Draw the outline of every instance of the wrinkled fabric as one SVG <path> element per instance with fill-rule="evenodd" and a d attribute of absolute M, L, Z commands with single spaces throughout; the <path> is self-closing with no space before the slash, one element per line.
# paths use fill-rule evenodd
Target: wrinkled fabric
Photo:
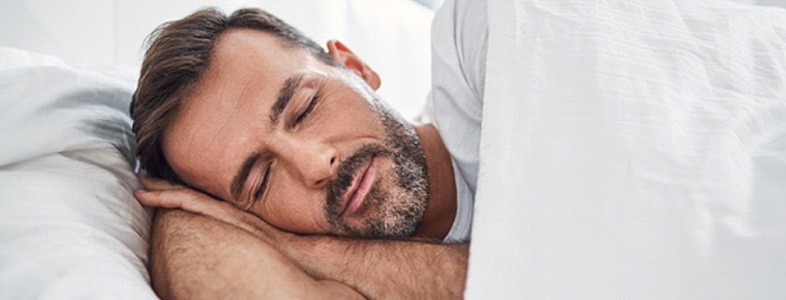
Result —
<path fill-rule="evenodd" d="M 786 294 L 786 62 L 786 10 L 749 6 L 717 1 L 675 0 L 585 1 L 488 1 L 489 36 L 479 155 L 479 167 L 466 298 L 659 298 L 783 298 Z"/>
<path fill-rule="evenodd" d="M 0 47 L 0 171 L 0 299 L 155 299 L 146 268 L 151 214 L 134 199 L 132 191 L 139 187 L 133 171 L 133 137 L 128 109 L 134 84 L 92 71 L 72 68 L 55 58 L 18 50 Z"/>

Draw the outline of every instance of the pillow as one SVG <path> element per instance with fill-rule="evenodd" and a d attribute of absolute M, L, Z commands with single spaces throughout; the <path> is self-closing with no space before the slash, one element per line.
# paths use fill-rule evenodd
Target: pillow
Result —
<path fill-rule="evenodd" d="M 108 76 L 96 71 L 72 68 L 55 58 L 8 48 L 0 47 L 0 139 L 0 196 L 0 298 L 85 298 L 138 299 L 155 298 L 146 270 L 148 239 L 151 213 L 135 201 L 131 193 L 138 185 L 133 170 L 133 138 L 128 108 L 135 82 L 116 76 Z"/>

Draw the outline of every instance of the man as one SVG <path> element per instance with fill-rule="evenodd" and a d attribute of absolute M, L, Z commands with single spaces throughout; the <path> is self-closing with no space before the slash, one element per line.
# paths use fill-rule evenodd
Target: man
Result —
<path fill-rule="evenodd" d="M 731 5 L 723 1 L 609 1 L 603 2 L 532 0 L 526 1 L 446 1 L 435 16 L 432 35 L 432 100 L 436 127 L 412 126 L 394 119 L 372 95 L 379 78 L 340 42 L 328 43 L 329 59 L 296 47 L 257 43 L 267 37 L 254 31 L 228 30 L 218 37 L 202 31 L 213 21 L 185 27 L 199 41 L 217 42 L 208 55 L 166 60 L 154 54 L 198 51 L 199 47 L 162 33 L 165 46 L 147 56 L 161 66 L 181 64 L 206 68 L 197 72 L 144 70 L 135 103 L 140 152 L 159 151 L 158 160 L 149 158 L 146 168 L 171 164 L 173 172 L 152 169 L 150 174 L 184 182 L 227 202 L 218 202 L 202 193 L 156 180 L 142 180 L 148 189 L 164 191 L 137 194 L 141 202 L 155 206 L 180 207 L 234 224 L 230 227 L 201 216 L 171 210 L 159 217 L 153 237 L 153 279 L 160 293 L 186 296 L 257 292 L 273 296 L 351 295 L 432 298 L 462 295 L 468 244 L 446 245 L 419 242 L 420 238 L 462 237 L 468 207 L 474 207 L 471 267 L 465 296 L 479 298 L 619 298 L 622 294 L 659 298 L 782 298 L 786 271 L 784 222 L 786 114 L 784 11 Z M 146 84 L 153 96 L 186 98 L 181 107 L 169 103 L 143 120 Z M 158 128 L 162 142 L 155 147 L 146 146 L 144 128 Z M 419 241 L 355 240 L 334 236 L 397 239 L 413 236 Z M 348 72 L 330 66 L 332 60 L 345 65 Z M 236 204 L 271 224 L 235 208 Z M 182 78 L 194 85 L 173 82 Z"/>
<path fill-rule="evenodd" d="M 159 213 L 154 227 L 152 251 L 152 279 L 157 292 L 163 296 L 225 295 L 310 296 L 357 293 L 367 297 L 459 297 L 463 291 L 466 268 L 472 188 L 458 171 L 433 124 L 412 126 L 378 99 L 373 91 L 381 84 L 377 74 L 339 41 L 328 41 L 327 52 L 278 19 L 260 10 L 241 10 L 228 17 L 208 9 L 161 28 L 147 52 L 132 109 L 139 159 L 149 174 L 181 185 L 146 177 L 140 178 L 147 190 L 134 194 L 145 205 L 183 209 L 196 215 L 177 210 Z M 218 223 L 203 214 L 230 224 Z M 438 244 L 440 240 L 459 244 Z"/>

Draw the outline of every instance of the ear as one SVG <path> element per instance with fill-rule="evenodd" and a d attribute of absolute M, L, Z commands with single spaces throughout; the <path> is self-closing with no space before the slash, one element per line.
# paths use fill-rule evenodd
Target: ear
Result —
<path fill-rule="evenodd" d="M 372 89 L 376 90 L 380 87 L 381 83 L 380 79 L 377 73 L 375 72 L 359 58 L 347 47 L 339 41 L 335 40 L 331 40 L 327 42 L 328 52 L 330 56 L 363 79 Z"/>

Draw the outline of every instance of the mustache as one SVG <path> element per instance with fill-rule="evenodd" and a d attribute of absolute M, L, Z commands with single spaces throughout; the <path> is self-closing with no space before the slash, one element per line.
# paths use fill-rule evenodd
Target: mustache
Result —
<path fill-rule="evenodd" d="M 373 158 L 379 156 L 387 156 L 391 154 L 389 150 L 380 145 L 372 144 L 367 144 L 362 146 L 351 156 L 343 161 L 339 166 L 336 172 L 336 177 L 330 182 L 327 194 L 327 198 L 325 204 L 330 217 L 337 218 L 340 212 L 343 197 L 352 184 L 354 177 L 363 166 Z"/>

